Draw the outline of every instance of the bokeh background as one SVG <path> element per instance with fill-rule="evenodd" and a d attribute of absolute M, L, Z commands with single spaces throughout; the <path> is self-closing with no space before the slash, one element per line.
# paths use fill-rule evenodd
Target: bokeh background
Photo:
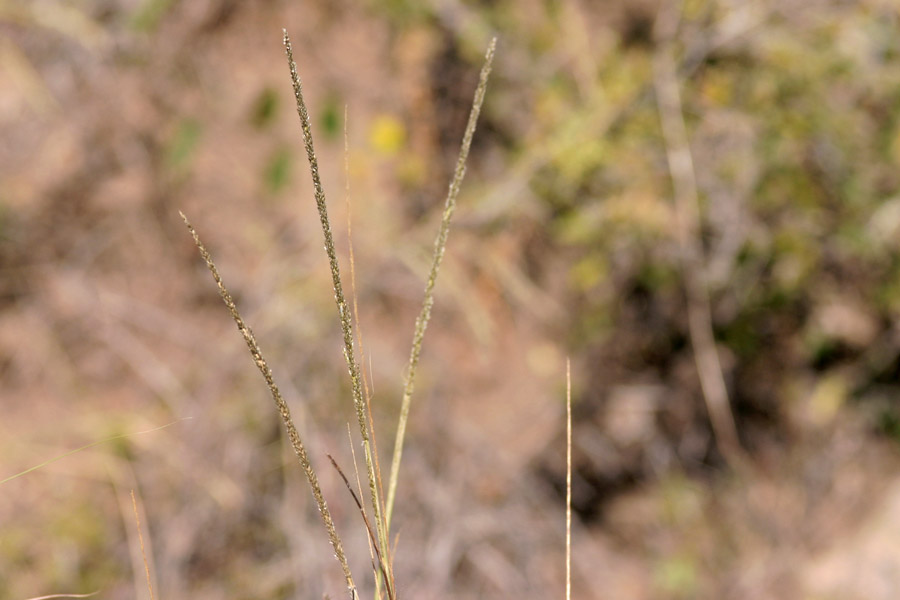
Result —
<path fill-rule="evenodd" d="M 126 0 L 0 0 L 0 480 L 88 443 L 106 441 L 0 485 L 0 600 L 99 591 L 98 598 L 148 598 L 130 491 L 137 496 L 155 591 L 160 598 L 337 598 L 344 594 L 341 575 L 267 393 L 177 213 L 182 209 L 198 228 L 266 354 L 312 454 L 359 581 L 371 588 L 364 526 L 324 454 L 352 465 L 346 422 L 353 420 L 336 312 L 281 40 L 283 27 L 291 32 L 347 281 L 347 223 L 352 223 L 358 301 L 381 456 L 389 457 L 408 349 L 440 212 L 485 49 L 492 34 L 500 36 L 496 61 L 451 236 L 421 363 L 395 521 L 397 585 L 403 598 L 553 598 L 564 592 L 565 360 L 571 357 L 575 417 L 573 571 L 575 598 L 661 598 L 896 598 L 900 593 L 900 388 L 900 5 L 890 0 L 836 1 L 639 0 L 348 1 Z M 710 424 L 688 315 L 708 301 L 706 326 L 741 444 L 737 454 L 723 449 Z"/>

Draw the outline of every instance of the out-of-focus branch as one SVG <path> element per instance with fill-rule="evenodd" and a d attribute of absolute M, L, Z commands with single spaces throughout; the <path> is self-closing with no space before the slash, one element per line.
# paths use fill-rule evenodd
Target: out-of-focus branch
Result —
<path fill-rule="evenodd" d="M 701 386 L 709 416 L 719 449 L 726 461 L 733 466 L 740 462 L 743 454 L 739 441 L 713 333 L 712 314 L 702 246 L 699 238 L 701 215 L 693 161 L 684 119 L 672 42 L 679 19 L 680 3 L 664 3 L 656 24 L 657 49 L 653 57 L 654 87 L 674 194 L 676 235 L 679 248 L 679 257 L 687 301 L 689 332 Z"/>

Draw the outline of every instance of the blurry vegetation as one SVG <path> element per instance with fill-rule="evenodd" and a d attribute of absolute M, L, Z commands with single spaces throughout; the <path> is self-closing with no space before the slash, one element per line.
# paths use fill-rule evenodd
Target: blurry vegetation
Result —
<path fill-rule="evenodd" d="M 895 388 L 900 362 L 900 340 L 896 335 L 900 273 L 897 150 L 900 97 L 900 40 L 896 7 L 822 4 L 810 7 L 694 1 L 685 3 L 677 41 L 684 111 L 702 203 L 702 239 L 713 307 L 714 329 L 744 444 L 752 451 L 777 440 L 796 442 L 809 425 L 831 423 L 846 402 L 865 400 L 873 389 Z M 695 378 L 683 369 L 691 354 L 675 236 L 671 186 L 652 85 L 654 8 L 647 3 L 607 10 L 608 29 L 596 27 L 605 17 L 599 5 L 558 3 L 541 16 L 499 1 L 483 14 L 498 29 L 515 31 L 533 44 L 518 48 L 518 59 L 538 66 L 527 92 L 527 127 L 492 112 L 496 129 L 515 127 L 512 165 L 526 165 L 527 188 L 544 215 L 534 225 L 539 234 L 524 249 L 545 285 L 558 281 L 546 256 L 569 256 L 566 306 L 573 307 L 570 340 L 588 381 L 583 401 L 596 404 L 602 416 L 607 391 L 614 385 L 652 382 L 692 392 L 659 408 L 659 424 L 672 441 L 666 458 L 688 469 L 717 462 Z M 657 471 L 648 456 L 638 459 L 620 447 L 623 464 L 614 467 L 641 475 Z M 562 60 L 554 69 L 541 60 L 550 46 Z M 681 441 L 692 436 L 707 440 L 686 451 Z M 891 429 L 873 418 L 872 428 Z"/>
<path fill-rule="evenodd" d="M 824 471 L 772 491 L 790 499 L 783 515 L 767 515 L 767 500 L 747 499 L 740 482 L 727 480 L 711 492 L 721 467 L 692 360 L 670 177 L 653 86 L 657 2 L 566 0 L 421 3 L 410 0 L 370 1 L 315 10 L 322 37 L 374 18 L 397 77 L 416 72 L 402 108 L 383 102 L 356 122 L 368 161 L 386 167 L 402 195 L 388 211 L 400 230 L 434 216 L 470 102 L 471 78 L 490 32 L 499 33 L 498 64 L 473 148 L 459 215 L 480 259 L 489 243 L 503 236 L 515 277 L 496 283 L 495 271 L 476 263 L 514 313 L 511 322 L 536 321 L 550 340 L 563 341 L 572 357 L 576 384 L 576 508 L 585 521 L 612 530 L 617 543 L 651 557 L 650 598 L 722 597 L 747 548 L 821 543 L 816 527 L 797 527 L 807 514 L 827 514 L 830 475 L 858 457 L 828 438 L 842 429 L 900 443 L 900 77 L 900 10 L 892 3 L 684 1 L 675 43 L 680 88 L 702 209 L 700 233 L 716 340 L 742 443 L 760 465 L 806 472 L 805 459 Z M 63 226 L 91 231 L 119 197 L 88 210 L 99 180 L 117 177 L 110 189 L 153 198 L 155 215 L 175 214 L 174 201 L 206 192 L 218 202 L 229 181 L 191 188 L 193 169 L 222 142 L 216 131 L 231 126 L 247 139 L 250 187 L 275 195 L 294 188 L 298 130 L 280 131 L 286 96 L 282 84 L 261 76 L 232 124 L 211 123 L 193 101 L 197 53 L 214 52 L 220 39 L 238 45 L 268 38 L 232 25 L 255 10 L 227 0 L 196 4 L 167 0 L 18 3 L 0 0 L 0 29 L 23 60 L 0 60 L 0 86 L 25 75 L 44 85 L 39 92 L 67 107 L 63 89 L 98 103 L 82 45 L 120 69 L 125 83 L 148 75 L 148 88 L 121 101 L 149 98 L 145 124 L 116 138 L 129 119 L 85 119 L 85 131 L 62 138 L 47 162 L 64 175 L 47 187 L 0 181 L 0 267 L 11 273 L 37 258 L 64 256 L 78 241 Z M 40 557 L 16 522 L 4 527 L 0 567 L 37 573 L 33 579 L 64 591 L 101 588 L 111 567 L 68 563 L 67 544 L 80 548 L 78 556 L 116 556 L 108 521 L 87 506 L 58 497 L 58 514 L 41 514 L 53 527 L 54 555 Z M 279 508 L 255 487 L 228 506 L 233 523 L 223 525 L 209 507 L 195 529 L 219 531 L 213 550 L 203 550 L 203 538 L 178 540 L 184 572 L 204 582 L 225 573 L 240 580 L 242 564 L 224 566 L 232 544 L 251 551 L 241 519 L 251 514 L 270 547 L 283 550 L 278 527 L 265 519 Z M 239 474 L 279 453 L 276 425 L 248 409 L 230 434 L 250 458 L 230 458 Z M 334 145 L 341 140 L 345 89 L 336 86 L 312 104 L 316 134 Z M 533 457 L 534 472 L 560 490 L 559 439 Z M 522 281 L 563 307 L 556 313 L 513 287 L 508 281 Z M 641 410 L 626 430 L 614 426 L 618 408 L 639 399 Z M 308 371 L 325 372 L 332 361 L 316 350 L 296 361 Z M 296 582 L 271 574 L 274 598 L 297 595 Z M 28 152 L 17 149 L 0 155 L 14 167 L 0 173 L 12 181 Z M 175 509 L 164 477 L 155 494 L 160 515 Z M 314 306 L 303 270 L 289 275 L 306 306 Z M 643 507 L 629 496 L 643 484 L 658 486 L 656 496 Z M 315 60 L 349 50 L 314 38 L 304 48 L 326 48 Z M 16 279 L 15 293 L 0 293 L 0 310 L 31 291 Z M 218 455 L 221 439 L 209 432 L 197 455 Z M 773 519 L 770 530 L 741 520 L 744 510 Z M 266 249 L 271 257 L 300 234 L 291 229 Z M 48 16 L 55 6 L 82 17 L 66 25 Z M 123 461 L 137 456 L 124 441 L 106 450 Z M 209 77 L 211 97 L 231 96 L 234 90 Z M 309 396 L 340 396 L 340 391 L 316 381 Z M 261 3 L 260 15 L 290 10 L 282 3 Z M 253 595 L 255 572 L 234 586 Z M 115 44 L 99 45 L 103 29 L 115 29 Z M 247 295 L 254 310 L 274 299 Z M 191 300 L 206 310 L 216 300 L 199 295 Z M 268 290 L 289 288 L 269 273 Z M 269 431 L 269 446 L 259 449 L 258 432 Z M 243 397 L 248 384 L 227 381 Z M 119 580 L 128 567 L 125 560 L 114 569 Z M 61 354 L 79 356 L 63 340 Z M 380 289 L 385 305 L 396 297 Z M 285 223 L 297 217 L 274 211 Z"/>
<path fill-rule="evenodd" d="M 289 181 L 290 175 L 296 158 L 287 148 L 280 148 L 271 155 L 265 169 L 264 179 L 267 189 L 271 193 L 275 193 L 281 191 Z"/>
<path fill-rule="evenodd" d="M 389 156 L 394 156 L 404 147 L 406 139 L 406 135 L 404 127 L 401 121 L 392 116 L 384 114 L 377 117 L 372 123 L 369 135 L 370 145 L 373 150 L 380 155 Z"/>
<path fill-rule="evenodd" d="M 279 106 L 279 97 L 275 89 L 271 87 L 267 87 L 258 94 L 253 106 L 250 118 L 251 123 L 257 128 L 264 129 L 272 124 L 278 112 Z"/>
<path fill-rule="evenodd" d="M 161 20 L 165 18 L 170 11 L 177 0 L 143 0 L 139 5 L 132 17 L 131 25 L 135 30 L 143 32 L 152 32 L 157 28 Z"/>
<path fill-rule="evenodd" d="M 884 396 L 899 393 L 900 339 L 896 334 L 900 305 L 900 177 L 896 167 L 900 154 L 900 41 L 897 8 L 881 4 L 850 5 L 819 2 L 813 6 L 697 0 L 684 3 L 675 43 L 684 113 L 701 202 L 700 237 L 712 306 L 713 328 L 742 442 L 752 455 L 760 451 L 786 452 L 814 432 L 837 426 L 841 418 L 861 419 L 871 432 L 892 431 L 882 405 Z M 661 385 L 676 391 L 647 416 L 657 435 L 654 450 L 613 445 L 614 461 L 584 453 L 584 477 L 597 488 L 584 507 L 585 515 L 597 515 L 597 503 L 674 467 L 698 473 L 720 464 L 693 366 L 675 232 L 671 182 L 653 89 L 656 3 L 501 2 L 456 6 L 454 38 L 430 63 L 435 73 L 447 73 L 444 60 L 463 60 L 484 30 L 502 31 L 501 88 L 488 102 L 484 137 L 476 148 L 504 147 L 507 162 L 496 183 L 488 181 L 474 211 L 493 227 L 502 221 L 518 230 L 524 267 L 538 285 L 562 296 L 570 317 L 562 328 L 581 370 L 584 428 L 604 437 L 611 389 L 624 385 Z M 449 22 L 436 12 L 407 14 L 395 3 L 383 5 L 383 13 L 399 33 L 427 24 L 439 31 Z M 433 83 L 435 93 L 446 94 L 445 84 Z M 385 126 L 378 138 L 393 138 Z"/>
<path fill-rule="evenodd" d="M 178 122 L 165 150 L 165 160 L 169 169 L 176 173 L 183 173 L 190 168 L 190 164 L 195 155 L 202 133 L 202 124 L 194 118 L 185 118 Z"/>
<path fill-rule="evenodd" d="M 322 135 L 325 139 L 332 140 L 339 138 L 341 135 L 341 130 L 342 120 L 340 115 L 343 109 L 343 105 L 336 96 L 332 94 L 325 98 L 322 106 L 319 110 L 319 125 Z"/>

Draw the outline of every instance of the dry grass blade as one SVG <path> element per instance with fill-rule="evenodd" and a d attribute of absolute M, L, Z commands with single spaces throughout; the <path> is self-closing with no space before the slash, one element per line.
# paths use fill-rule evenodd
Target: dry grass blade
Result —
<path fill-rule="evenodd" d="M 298 432 L 291 417 L 289 409 L 274 381 L 272 373 L 251 330 L 243 321 L 230 294 L 227 290 L 209 253 L 200 240 L 198 235 L 184 214 L 180 213 L 193 238 L 194 242 L 213 277 L 223 300 L 246 343 L 254 361 L 264 378 L 287 431 L 289 440 L 310 485 L 321 516 L 337 558 L 341 565 L 352 600 L 357 598 L 356 588 L 339 538 L 319 485 L 317 477 Z"/>
<path fill-rule="evenodd" d="M 138 435 L 155 432 L 173 425 L 182 421 L 191 419 L 191 417 L 185 417 L 170 423 L 144 431 L 121 434 L 90 443 L 42 462 L 25 470 L 0 480 L 0 485 L 4 484 L 12 480 L 37 470 L 55 462 L 82 451 L 116 440 Z"/>
<path fill-rule="evenodd" d="M 362 517 L 376 555 L 378 566 L 386 583 L 386 588 L 388 596 L 391 600 L 395 598 L 393 590 L 393 582 L 385 560 L 380 551 L 376 535 L 372 528 L 363 505 L 353 489 L 348 479 L 332 456 L 329 454 L 327 455 L 333 466 L 340 476 L 358 508 Z"/>
<path fill-rule="evenodd" d="M 420 356 L 422 343 L 433 305 L 433 291 L 446 247 L 450 226 L 461 184 L 465 173 L 468 156 L 484 97 L 496 47 L 496 38 L 492 38 L 487 51 L 462 142 L 453 178 L 450 183 L 440 227 L 434 246 L 432 263 L 426 284 L 422 308 L 416 321 L 397 429 L 388 487 L 385 515 L 386 527 L 389 531 L 395 497 L 405 435 L 415 381 L 415 375 Z"/>
<path fill-rule="evenodd" d="M 310 167 L 316 203 L 324 236 L 326 253 L 329 261 L 334 291 L 342 330 L 344 346 L 343 351 L 351 379 L 353 401 L 365 453 L 365 459 L 374 518 L 378 533 L 378 539 L 383 549 L 387 550 L 387 540 L 384 523 L 381 517 L 373 455 L 366 417 L 365 404 L 363 398 L 360 370 L 354 354 L 351 314 L 344 296 L 332 232 L 327 212 L 326 202 L 313 143 L 309 114 L 303 96 L 301 82 L 293 56 L 292 47 L 288 33 L 285 29 L 283 40 L 288 61 L 298 113 L 301 121 L 304 143 Z"/>
<path fill-rule="evenodd" d="M 572 494 L 572 412 L 570 360 L 567 357 L 566 366 L 566 404 L 567 408 L 566 463 L 567 467 L 566 476 L 566 600 L 571 600 L 571 540 Z"/>
<path fill-rule="evenodd" d="M 344 117 L 344 168 L 346 181 L 345 188 L 345 200 L 347 216 L 347 226 L 348 254 L 350 270 L 351 292 L 353 304 L 353 319 L 356 329 L 357 344 L 359 349 L 359 362 L 363 365 L 361 373 L 368 423 L 372 438 L 375 472 L 380 505 L 384 504 L 382 479 L 380 466 L 378 449 L 371 406 L 371 396 L 369 381 L 371 377 L 371 363 L 367 373 L 365 363 L 366 356 L 358 307 L 358 295 L 356 285 L 355 258 L 352 231 L 352 207 L 350 189 L 349 147 L 348 134 L 348 110 L 345 104 Z"/>
<path fill-rule="evenodd" d="M 99 592 L 99 590 L 94 592 L 86 594 L 56 594 L 30 598 L 26 600 L 47 600 L 63 598 L 88 598 L 97 595 Z"/>
<path fill-rule="evenodd" d="M 359 353 L 359 361 L 362 366 L 361 373 L 366 411 L 374 458 L 376 485 L 379 505 L 384 505 L 383 488 L 377 442 L 371 405 L 371 395 L 365 365 L 366 357 L 358 305 L 358 296 L 356 284 L 355 258 L 353 240 L 352 215 L 352 206 L 350 190 L 349 143 L 348 134 L 348 109 L 345 103 L 343 128 L 344 145 L 345 200 L 347 223 L 347 237 L 353 316 Z M 348 423 L 348 436 L 353 457 L 354 470 L 360 495 L 363 495 L 352 437 Z M 383 538 L 384 544 L 385 560 L 391 567 L 387 570 L 392 578 L 392 568 L 391 550 L 388 544 L 388 539 L 385 534 Z M 375 598 L 381 598 L 381 580 L 376 578 Z M 372 538 L 370 546 L 370 556 L 377 547 L 378 540 Z M 384 531 L 383 521 L 378 521 L 379 531 Z"/>
<path fill-rule="evenodd" d="M 149 565 L 147 559 L 142 532 L 141 530 L 140 521 L 134 490 L 132 488 L 131 492 L 131 496 L 137 530 L 139 538 L 140 547 L 143 560 L 149 593 L 150 600 L 154 600 L 153 590 L 151 580 Z"/>

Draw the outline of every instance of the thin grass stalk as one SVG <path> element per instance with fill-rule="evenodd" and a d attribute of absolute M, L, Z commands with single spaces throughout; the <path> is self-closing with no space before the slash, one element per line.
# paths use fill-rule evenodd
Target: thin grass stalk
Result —
<path fill-rule="evenodd" d="M 371 433 L 376 477 L 380 505 L 384 506 L 383 485 L 379 459 L 379 455 L 371 406 L 371 395 L 369 383 L 371 376 L 371 363 L 368 378 L 365 366 L 366 355 L 363 340 L 361 321 L 358 308 L 358 295 L 356 285 L 355 258 L 352 231 L 352 206 L 350 188 L 349 144 L 348 135 L 348 110 L 345 104 L 344 117 L 344 143 L 345 199 L 347 218 L 348 255 L 350 270 L 351 292 L 353 304 L 353 319 L 356 329 L 357 344 L 359 349 L 359 361 L 362 366 L 361 375 L 369 428 Z"/>
<path fill-rule="evenodd" d="M 352 432 L 349 422 L 347 424 L 348 441 L 351 452 L 352 461 L 357 488 L 359 494 L 358 498 L 364 497 L 363 487 L 361 481 L 355 449 L 355 444 L 353 439 Z M 377 547 L 375 542 L 370 535 L 367 539 L 371 561 L 373 565 L 375 564 Z M 360 502 L 360 510 L 367 520 L 365 506 Z M 375 581 L 377 587 L 380 580 L 376 576 Z M 376 598 L 380 597 L 376 592 Z M 374 568 L 372 572 L 377 572 Z"/>
<path fill-rule="evenodd" d="M 345 197 L 347 227 L 348 257 L 349 261 L 352 305 L 358 349 L 366 411 L 374 456 L 374 463 L 379 505 L 384 506 L 384 488 L 380 466 L 379 455 L 371 404 L 371 394 L 368 380 L 371 376 L 371 367 L 368 379 L 365 364 L 366 356 L 358 305 L 358 296 L 356 284 L 355 259 L 352 228 L 352 206 L 350 188 L 349 146 L 348 131 L 348 125 L 349 119 L 347 106 L 345 103 L 343 128 L 344 148 Z M 379 531 L 379 538 L 384 544 L 384 560 L 392 566 L 392 554 L 387 533 L 383 520 L 376 522 L 376 527 Z M 381 587 L 381 579 L 375 577 L 375 598 L 382 598 Z M 354 467 L 359 481 L 359 475 L 351 437 L 351 449 L 353 453 Z M 390 586 L 394 587 L 392 570 Z M 364 496 L 360 485 L 360 497 Z"/>
<path fill-rule="evenodd" d="M 150 600 L 155 600 L 152 586 L 150 570 L 145 549 L 140 523 L 140 520 L 133 488 L 131 491 L 131 496 L 136 526 L 138 534 L 141 553 L 143 560 L 145 571 Z"/>
<path fill-rule="evenodd" d="M 0 480 L 1 485 L 40 469 L 48 465 L 85 450 L 117 440 L 139 435 L 155 432 L 192 418 L 193 417 L 184 417 L 164 425 L 147 430 L 130 433 L 120 434 L 87 444 L 73 450 L 64 453 L 42 462 L 29 468 Z"/>
<path fill-rule="evenodd" d="M 210 254 L 202 243 L 196 231 L 183 213 L 179 213 L 187 226 L 202 257 L 213 277 L 223 300 L 247 345 L 256 365 L 264 378 L 286 429 L 290 443 L 308 480 L 321 517 L 334 551 L 343 571 L 351 600 L 356 600 L 358 596 L 353 578 L 331 515 L 323 496 L 317 477 L 292 418 L 288 407 L 275 382 L 271 371 L 250 328 L 245 324 L 230 294 L 224 284 Z"/>
<path fill-rule="evenodd" d="M 387 538 L 381 514 L 373 456 L 362 392 L 360 370 L 354 354 L 351 314 L 344 296 L 332 232 L 327 212 L 326 200 L 319 173 L 317 158 L 314 149 L 309 115 L 302 93 L 302 86 L 292 52 L 292 47 L 288 33 L 285 29 L 283 40 L 290 71 L 298 114 L 301 121 L 304 143 L 310 167 L 316 203 L 324 236 L 326 253 L 329 259 L 336 304 L 338 309 L 344 345 L 343 352 L 348 368 L 351 380 L 353 401 L 363 445 L 374 519 L 376 523 L 377 537 L 383 551 L 387 553 Z"/>
<path fill-rule="evenodd" d="M 567 409 L 566 462 L 566 572 L 566 589 L 565 596 L 566 600 L 571 600 L 571 533 L 572 511 L 572 411 L 571 378 L 570 360 L 567 357 L 566 366 L 566 405 Z"/>
<path fill-rule="evenodd" d="M 393 579 L 390 575 L 385 559 L 380 552 L 379 547 L 370 523 L 367 516 L 364 506 L 354 491 L 348 479 L 333 457 L 329 453 L 328 457 L 334 467 L 341 477 L 359 510 L 364 522 L 369 538 L 370 542 L 375 554 L 375 562 L 373 562 L 373 569 L 376 573 L 380 572 L 386 583 L 386 588 L 389 600 L 395 600 L 395 595 L 393 589 Z"/>
<path fill-rule="evenodd" d="M 431 267 L 426 284 L 422 308 L 416 321 L 397 429 L 390 474 L 385 514 L 386 528 L 389 532 L 395 498 L 404 441 L 417 369 L 424 335 L 429 321 L 434 300 L 433 291 L 443 257 L 445 252 L 450 226 L 461 184 L 465 174 L 468 155 L 485 94 L 488 79 L 491 69 L 497 41 L 495 36 L 491 41 L 487 50 L 466 128 L 461 145 L 455 170 L 450 183 L 439 231 L 435 241 Z"/>
<path fill-rule="evenodd" d="M 100 590 L 94 592 L 85 594 L 57 594 L 41 596 L 28 599 L 29 600 L 48 600 L 68 598 L 75 598 L 79 599 L 92 597 L 100 593 Z"/>

